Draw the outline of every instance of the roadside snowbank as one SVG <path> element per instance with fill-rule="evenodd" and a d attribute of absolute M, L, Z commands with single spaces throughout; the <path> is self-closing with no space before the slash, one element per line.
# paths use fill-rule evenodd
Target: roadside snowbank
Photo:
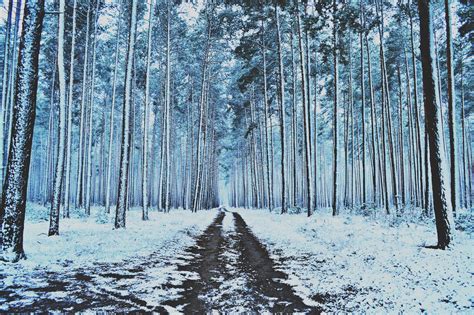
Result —
<path fill-rule="evenodd" d="M 423 246 L 437 244 L 434 224 L 403 223 L 396 226 L 382 220 L 375 221 L 361 216 L 347 215 L 333 217 L 328 213 L 316 213 L 309 219 L 304 215 L 281 215 L 261 210 L 251 210 L 237 209 L 256 235 L 267 247 L 272 257 L 283 271 L 289 275 L 288 281 L 307 304 L 313 305 L 319 303 L 329 311 L 342 310 L 346 311 L 395 312 L 403 311 L 414 312 L 426 311 L 436 313 L 467 312 L 474 306 L 474 272 L 471 258 L 474 253 L 474 241 L 469 233 L 456 231 L 453 248 L 445 251 L 429 249 Z"/>

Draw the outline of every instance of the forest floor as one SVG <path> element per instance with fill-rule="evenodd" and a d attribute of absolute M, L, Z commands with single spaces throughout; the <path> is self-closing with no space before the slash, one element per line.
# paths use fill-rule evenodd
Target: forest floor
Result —
<path fill-rule="evenodd" d="M 469 312 L 474 307 L 472 260 L 474 242 L 472 238 L 472 215 L 466 231 L 456 231 L 455 246 L 447 251 L 434 250 L 424 247 L 436 241 L 432 223 L 409 222 L 392 218 L 369 218 L 346 213 L 334 219 L 327 213 L 317 213 L 309 219 L 302 214 L 281 215 L 262 210 L 228 209 L 191 213 L 176 209 L 169 214 L 151 212 L 151 221 L 141 222 L 139 209 L 128 212 L 127 230 L 112 230 L 110 223 L 111 218 L 95 208 L 93 217 L 63 220 L 61 236 L 46 237 L 47 221 L 41 221 L 41 208 L 30 212 L 40 216 L 28 218 L 25 236 L 25 250 L 29 258 L 17 264 L 0 263 L 0 312 L 77 311 L 125 311 L 173 313 L 209 312 L 214 310 L 230 312 L 319 313 L 323 311 L 416 312 Z"/>
<path fill-rule="evenodd" d="M 288 275 L 287 282 L 303 300 L 306 304 L 311 305 L 319 301 L 324 301 L 321 305 L 325 311 L 363 312 L 374 313 L 396 313 L 401 312 L 416 313 L 425 312 L 437 314 L 470 313 L 474 310 L 474 272 L 472 260 L 474 252 L 474 216 L 472 210 L 465 210 L 458 214 L 451 247 L 445 251 L 429 248 L 437 242 L 434 220 L 420 217 L 420 208 L 405 208 L 403 216 L 385 215 L 383 210 L 361 215 L 347 209 L 341 209 L 339 216 L 333 217 L 330 209 L 319 209 L 308 219 L 304 213 L 279 215 L 278 209 L 272 213 L 260 210 L 232 209 L 239 213 L 269 252 L 279 269 Z M 297 213 L 297 209 L 289 209 Z"/>

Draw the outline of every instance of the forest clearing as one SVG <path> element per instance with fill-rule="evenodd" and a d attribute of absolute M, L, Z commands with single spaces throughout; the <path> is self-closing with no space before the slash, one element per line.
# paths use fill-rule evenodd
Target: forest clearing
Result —
<path fill-rule="evenodd" d="M 0 2 L 0 270 L 0 313 L 84 312 L 200 314 L 213 313 L 471 313 L 474 308 L 473 136 L 473 6 L 466 0 L 252 0 L 8 0 Z"/>

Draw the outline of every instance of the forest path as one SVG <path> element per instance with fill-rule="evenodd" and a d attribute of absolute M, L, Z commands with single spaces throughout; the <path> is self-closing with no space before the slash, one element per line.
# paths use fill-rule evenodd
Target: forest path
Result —
<path fill-rule="evenodd" d="M 66 272 L 39 270 L 25 275 L 20 284 L 0 285 L 0 301 L 8 303 L 10 312 L 66 311 L 70 312 L 89 311 L 159 312 L 164 313 L 179 311 L 186 313 L 208 313 L 214 310 L 232 312 L 266 312 L 291 313 L 295 312 L 320 313 L 320 309 L 307 306 L 284 281 L 288 277 L 282 272 L 278 271 L 268 252 L 251 231 L 240 215 L 221 208 L 212 224 L 196 239 L 196 244 L 188 248 L 180 255 L 173 260 L 166 259 L 160 251 L 144 257 L 134 257 L 122 262 L 110 264 L 96 264 L 93 268 L 71 269 Z M 167 273 L 171 268 L 175 271 Z"/>
<path fill-rule="evenodd" d="M 197 241 L 196 245 L 188 249 L 189 256 L 196 257 L 186 265 L 179 266 L 180 271 L 199 273 L 199 279 L 190 279 L 175 287 L 182 290 L 182 296 L 178 299 L 165 302 L 164 305 L 169 305 L 187 313 L 208 313 L 214 310 L 221 311 L 232 311 L 286 313 L 302 312 L 309 313 L 321 313 L 320 309 L 310 307 L 304 304 L 301 298 L 297 296 L 289 285 L 283 282 L 287 277 L 284 273 L 276 270 L 276 266 L 266 249 L 253 234 L 241 216 L 237 213 L 222 209 L 214 221 Z M 226 215 L 232 216 L 234 224 L 233 228 L 223 229 L 223 222 Z"/>

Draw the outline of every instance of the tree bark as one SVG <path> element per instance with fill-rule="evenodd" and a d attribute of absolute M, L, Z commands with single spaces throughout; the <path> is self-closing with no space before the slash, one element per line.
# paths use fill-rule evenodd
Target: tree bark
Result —
<path fill-rule="evenodd" d="M 285 79 L 284 75 L 283 60 L 280 27 L 279 9 L 278 5 L 275 5 L 275 11 L 276 29 L 277 35 L 278 57 L 279 80 L 278 85 L 278 96 L 280 111 L 280 128 L 281 150 L 282 148 L 281 157 L 281 174 L 282 178 L 281 197 L 281 204 L 282 208 L 281 213 L 287 213 L 286 186 L 286 178 L 285 169 L 286 161 L 285 146 L 286 142 L 285 125 L 285 90 L 284 85 Z M 297 13 L 298 18 L 299 20 L 299 13 Z M 304 88 L 303 89 L 303 93 L 305 93 Z"/>
<path fill-rule="evenodd" d="M 32 141 L 35 118 L 36 100 L 36 92 L 38 80 L 38 66 L 44 8 L 44 0 L 26 2 L 23 18 L 23 25 L 19 48 L 18 73 L 16 80 L 16 91 L 13 102 L 13 120 L 11 136 L 11 144 L 9 153 L 0 211 L 0 218 L 3 218 L 1 230 L 2 255 L 0 259 L 11 262 L 15 262 L 26 257 L 23 248 L 23 235 L 25 215 L 26 195 L 28 183 Z"/>
<path fill-rule="evenodd" d="M 458 165 L 456 129 L 456 122 L 455 91 L 454 80 L 453 57 L 452 32 L 451 5 L 451 0 L 444 0 L 445 8 L 446 40 L 446 55 L 448 78 L 448 123 L 449 131 L 450 153 L 450 163 L 451 191 L 451 201 L 454 217 L 456 214 L 458 203 Z"/>
<path fill-rule="evenodd" d="M 152 23 L 154 4 L 153 0 L 149 3 L 148 28 L 147 51 L 145 82 L 145 99 L 143 121 L 143 153 L 142 160 L 143 158 L 142 173 L 142 220 L 148 220 L 148 184 L 147 180 L 148 172 L 148 139 L 149 117 L 150 89 L 150 70 L 151 48 L 152 27 Z"/>
<path fill-rule="evenodd" d="M 57 54 L 58 70 L 59 92 L 60 95 L 59 100 L 59 139 L 56 163 L 53 195 L 50 213 L 50 223 L 48 236 L 59 235 L 59 222 L 62 188 L 65 159 L 66 129 L 66 83 L 65 72 L 64 49 L 65 10 L 65 0 L 59 0 L 59 12 L 63 12 L 59 14 L 58 29 L 58 39 Z"/>
<path fill-rule="evenodd" d="M 452 208 L 447 173 L 447 168 L 445 158 L 444 149 L 441 138 L 441 132 L 442 134 L 438 88 L 437 90 L 436 66 L 434 58 L 433 31 L 433 9 L 431 0 L 418 0 L 418 6 L 420 21 L 420 44 L 422 64 L 424 101 L 425 111 L 425 120 L 429 141 L 429 150 L 431 169 L 431 176 L 433 195 L 433 201 L 438 239 L 438 248 L 444 249 L 449 246 L 453 238 L 451 229 L 452 225 Z"/>
<path fill-rule="evenodd" d="M 334 89 L 333 122 L 333 189 L 332 208 L 332 212 L 333 216 L 338 215 L 337 194 L 337 165 L 338 143 L 338 64 L 337 43 L 338 45 L 337 22 L 336 16 L 337 12 L 337 0 L 333 0 L 333 61 Z"/>
<path fill-rule="evenodd" d="M 313 211 L 313 185 L 311 177 L 312 176 L 311 169 L 311 151 L 310 126 L 308 105 L 310 100 L 307 99 L 306 80 L 306 69 L 302 33 L 298 1 L 295 1 L 296 9 L 296 19 L 298 35 L 299 48 L 300 60 L 301 82 L 303 117 L 304 145 L 305 163 L 304 167 L 305 173 L 305 182 L 307 190 L 306 192 L 307 216 L 311 215 Z M 279 72 L 283 73 L 283 64 Z"/>
<path fill-rule="evenodd" d="M 120 160 L 119 183 L 115 222 L 115 228 L 125 228 L 126 222 L 127 194 L 128 196 L 128 180 L 130 156 L 130 121 L 131 103 L 132 81 L 132 70 L 134 54 L 134 50 L 136 30 L 137 0 L 132 0 L 132 8 L 130 18 L 130 25 L 127 51 L 125 81 L 123 107 L 121 155 Z"/>
<path fill-rule="evenodd" d="M 73 120 L 72 122 L 73 100 L 74 67 L 75 47 L 76 25 L 76 16 L 77 0 L 74 0 L 72 21 L 73 25 L 72 30 L 72 39 L 70 57 L 69 85 L 67 122 L 66 153 L 65 187 L 64 202 L 64 217 L 69 219 L 70 213 L 70 187 L 71 165 L 72 132 Z"/>

